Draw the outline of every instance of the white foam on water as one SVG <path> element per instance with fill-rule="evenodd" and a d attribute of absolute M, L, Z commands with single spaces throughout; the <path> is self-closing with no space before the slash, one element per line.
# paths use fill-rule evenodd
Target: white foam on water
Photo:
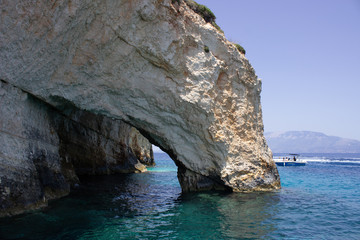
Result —
<path fill-rule="evenodd" d="M 299 160 L 301 161 L 312 162 L 329 163 L 345 163 L 360 164 L 360 158 L 354 158 L 334 159 L 330 159 L 326 157 L 300 157 Z M 274 161 L 279 160 L 278 156 L 277 158 L 276 156 L 274 159 Z M 282 159 L 282 157 L 280 158 L 281 159 Z"/>
<path fill-rule="evenodd" d="M 358 160 L 339 160 L 325 159 L 309 158 L 304 158 L 302 159 L 308 162 L 315 162 L 332 163 L 349 163 L 360 164 L 360 161 Z"/>

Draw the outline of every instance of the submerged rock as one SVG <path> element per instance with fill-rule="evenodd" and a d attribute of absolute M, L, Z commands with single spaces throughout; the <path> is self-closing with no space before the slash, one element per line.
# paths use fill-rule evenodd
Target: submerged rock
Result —
<path fill-rule="evenodd" d="M 168 153 L 179 167 L 179 180 L 184 191 L 222 188 L 237 191 L 270 190 L 280 188 L 280 179 L 270 151 L 263 136 L 263 126 L 260 99 L 261 83 L 245 56 L 215 28 L 192 10 L 183 1 L 129 0 L 55 1 L 5 1 L 1 2 L 2 14 L 0 28 L 0 78 L 37 97 L 57 108 L 61 108 L 65 103 L 93 114 L 122 120 L 137 128 L 145 137 Z"/>

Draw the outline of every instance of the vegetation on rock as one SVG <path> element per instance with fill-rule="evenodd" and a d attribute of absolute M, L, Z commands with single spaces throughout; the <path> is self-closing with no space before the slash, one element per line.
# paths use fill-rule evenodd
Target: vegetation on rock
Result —
<path fill-rule="evenodd" d="M 195 12 L 199 14 L 206 22 L 210 23 L 219 31 L 223 33 L 224 33 L 220 27 L 215 23 L 216 18 L 215 14 L 207 7 L 205 5 L 199 4 L 192 0 L 184 0 L 187 5 Z"/>
<path fill-rule="evenodd" d="M 209 51 L 209 47 L 205 45 L 204 48 L 204 50 L 207 54 Z"/>
<path fill-rule="evenodd" d="M 238 50 L 239 52 L 244 54 L 245 56 L 246 52 L 245 49 L 240 45 L 236 43 L 234 43 L 234 45 Z"/>

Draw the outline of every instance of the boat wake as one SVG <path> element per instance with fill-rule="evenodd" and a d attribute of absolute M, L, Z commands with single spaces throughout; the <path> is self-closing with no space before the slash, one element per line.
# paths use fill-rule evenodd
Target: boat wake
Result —
<path fill-rule="evenodd" d="M 360 160 L 351 159 L 351 160 L 332 159 L 325 159 L 309 158 L 305 158 L 303 159 L 307 161 L 308 162 L 312 162 L 329 163 L 345 163 L 360 164 Z"/>

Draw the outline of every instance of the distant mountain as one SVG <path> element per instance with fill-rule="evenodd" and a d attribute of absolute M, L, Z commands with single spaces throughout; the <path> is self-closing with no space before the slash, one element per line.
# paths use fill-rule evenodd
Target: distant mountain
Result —
<path fill-rule="evenodd" d="M 286 132 L 272 132 L 264 133 L 269 146 L 274 153 L 360 153 L 360 141 L 349 139 L 342 138 L 334 136 L 329 136 L 322 133 L 317 132 L 305 131 L 290 131 Z"/>

